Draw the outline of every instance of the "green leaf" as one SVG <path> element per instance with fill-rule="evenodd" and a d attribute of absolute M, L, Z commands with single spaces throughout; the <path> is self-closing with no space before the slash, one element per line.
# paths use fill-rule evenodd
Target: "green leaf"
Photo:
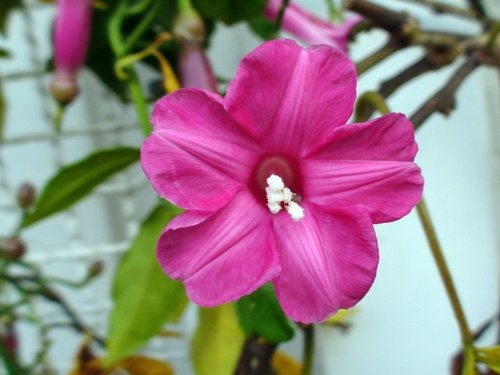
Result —
<path fill-rule="evenodd" d="M 233 375 L 240 353 L 244 340 L 244 336 L 240 329 L 236 316 L 234 304 L 231 303 L 208 309 L 200 308 L 199 313 L 199 324 L 195 333 L 192 344 L 192 359 L 196 375 Z"/>
<path fill-rule="evenodd" d="M 10 56 L 10 52 L 8 50 L 1 47 L 0 48 L 0 58 L 9 58 Z"/>
<path fill-rule="evenodd" d="M 263 39 L 268 40 L 275 38 L 276 27 L 276 23 L 268 20 L 263 16 L 258 16 L 249 20 L 249 25 L 254 32 Z"/>
<path fill-rule="evenodd" d="M 494 346 L 496 347 L 485 348 L 481 348 L 476 350 L 477 361 L 483 363 L 492 370 L 497 373 L 500 373 L 500 346 Z"/>
<path fill-rule="evenodd" d="M 187 304 L 187 298 L 182 284 L 167 277 L 161 269 L 156 258 L 155 250 L 157 240 L 167 223 L 180 212 L 174 206 L 166 207 L 158 205 L 144 222 L 134 242 L 119 264 L 113 283 L 112 296 L 114 303 L 110 316 L 110 324 L 105 362 L 108 365 L 114 364 L 142 347 L 151 338 L 159 333 L 164 325 L 168 322 L 174 321 L 181 316 Z"/>
<path fill-rule="evenodd" d="M 94 153 L 80 161 L 62 168 L 50 180 L 43 190 L 32 212 L 28 213 L 24 219 L 22 226 L 26 227 L 35 223 L 49 216 L 59 212 L 69 207 L 89 194 L 93 189 L 106 180 L 112 175 L 122 170 L 139 159 L 139 149 L 128 147 L 118 147 L 110 149 L 101 150 Z"/>
<path fill-rule="evenodd" d="M 464 348 L 463 358 L 463 368 L 462 375 L 480 375 L 476 367 L 475 360 L 474 348 L 472 346 L 468 346 Z"/>
<path fill-rule="evenodd" d="M 294 331 L 288 319 L 283 312 L 275 296 L 272 284 L 267 284 L 253 293 L 240 299 L 237 303 L 237 313 L 240 324 L 245 334 L 249 336 L 255 334 L 264 338 L 273 344 L 290 340 L 294 335 Z"/>
<path fill-rule="evenodd" d="M 0 32 L 4 34 L 5 34 L 6 30 L 6 26 L 8 17 L 10 12 L 16 8 L 20 8 L 22 5 L 22 1 L 20 0 L 0 0 Z"/>
<path fill-rule="evenodd" d="M 247 20 L 256 17 L 262 13 L 266 0 L 192 0 L 194 7 L 204 16 L 210 18 L 219 19 L 229 25 L 242 20 Z"/>

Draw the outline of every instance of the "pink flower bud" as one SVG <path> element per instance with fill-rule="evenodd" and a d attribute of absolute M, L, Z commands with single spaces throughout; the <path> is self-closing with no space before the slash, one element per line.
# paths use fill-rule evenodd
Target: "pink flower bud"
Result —
<path fill-rule="evenodd" d="M 208 90 L 214 92 L 218 92 L 216 78 L 215 78 L 209 61 L 203 49 L 199 43 L 191 43 L 185 42 L 181 44 L 181 51 L 179 59 L 179 77 L 183 87 L 194 87 Z"/>
<path fill-rule="evenodd" d="M 282 23 L 282 28 L 309 45 L 318 44 L 324 44 L 336 47 L 347 54 L 347 45 L 351 29 L 363 19 L 358 15 L 352 16 L 339 25 L 335 25 L 311 14 L 296 4 L 291 2 L 285 11 Z M 282 0 L 268 0 L 264 12 L 264 16 L 273 22 L 278 15 L 281 6 Z"/>
<path fill-rule="evenodd" d="M 51 90 L 55 98 L 60 102 L 64 104 L 68 103 L 77 95 L 78 91 L 76 80 L 76 75 L 83 64 L 85 59 L 91 28 L 92 6 L 92 0 L 58 0 L 54 32 L 54 50 L 55 76 L 51 86 Z"/>

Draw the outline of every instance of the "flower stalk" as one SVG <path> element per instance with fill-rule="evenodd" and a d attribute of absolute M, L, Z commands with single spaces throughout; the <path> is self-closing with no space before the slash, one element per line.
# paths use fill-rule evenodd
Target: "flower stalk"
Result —
<path fill-rule="evenodd" d="M 471 346 L 473 343 L 473 336 L 470 329 L 455 286 L 447 264 L 432 221 L 424 199 L 417 205 L 417 212 L 421 222 L 435 262 L 446 290 L 449 299 L 459 326 L 462 340 L 464 347 Z"/>
<path fill-rule="evenodd" d="M 304 325 L 303 328 L 304 339 L 303 360 L 303 370 L 302 375 L 312 375 L 314 355 L 315 339 L 315 333 L 313 325 Z"/>

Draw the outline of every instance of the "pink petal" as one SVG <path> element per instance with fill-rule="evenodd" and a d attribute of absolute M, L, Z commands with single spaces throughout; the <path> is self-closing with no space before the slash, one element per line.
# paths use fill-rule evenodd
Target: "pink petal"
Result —
<path fill-rule="evenodd" d="M 304 50 L 291 40 L 282 39 L 268 42 L 257 48 L 243 59 L 233 80 L 229 86 L 225 100 L 225 106 L 231 115 L 270 151 L 277 151 L 297 156 L 302 155 L 322 141 L 327 130 L 345 123 L 351 115 L 355 98 L 356 75 L 354 66 L 339 50 L 323 45 Z"/>
<path fill-rule="evenodd" d="M 408 214 L 421 198 L 423 187 L 423 179 L 420 172 L 420 168 L 411 162 L 400 162 L 380 161 L 376 162 L 362 161 L 312 160 L 303 162 L 304 180 L 304 194 L 312 202 L 318 205 L 328 207 L 348 207 L 358 205 L 363 206 L 369 212 L 374 223 L 394 221 Z"/>
<path fill-rule="evenodd" d="M 143 144 L 141 158 L 143 170 L 159 195 L 183 208 L 204 211 L 214 211 L 226 205 L 242 187 L 246 182 L 256 159 L 259 148 L 256 144 L 226 113 L 221 103 L 221 99 L 214 94 L 195 89 L 182 89 L 161 99 L 154 108 L 151 120 L 154 125 L 154 132 Z"/>
<path fill-rule="evenodd" d="M 238 299 L 242 296 L 250 293 L 275 277 L 280 272 L 280 267 L 270 220 L 271 216 L 264 206 L 257 203 L 250 192 L 243 190 L 223 209 L 212 215 L 188 212 L 174 219 L 161 236 L 158 245 L 158 259 L 165 272 L 173 278 L 182 280 L 185 284 L 190 299 L 201 306 L 213 306 Z"/>
<path fill-rule="evenodd" d="M 305 195 L 313 202 L 321 206 L 336 207 L 348 207 L 354 205 L 364 206 L 369 212 L 374 223 L 394 221 L 408 214 L 421 198 L 423 187 L 423 179 L 419 168 L 413 162 L 417 148 L 411 123 L 402 114 L 391 114 L 366 123 L 352 124 L 335 129 L 324 147 L 310 158 L 303 161 L 304 185 Z"/>
<path fill-rule="evenodd" d="M 371 286 L 375 277 L 378 260 L 378 251 L 376 237 L 369 217 L 364 210 L 352 207 L 348 210 L 326 212 L 314 204 L 306 204 L 305 209 L 305 218 L 299 222 L 294 222 L 285 214 L 277 214 L 273 223 L 282 271 L 274 282 L 277 297 L 285 313 L 295 321 L 306 323 L 322 322 L 339 309 L 352 307 L 365 295 Z"/>
<path fill-rule="evenodd" d="M 404 114 L 398 113 L 391 113 L 364 123 L 355 123 L 333 129 L 330 136 L 324 139 L 324 142 L 314 154 L 314 158 L 344 160 L 370 160 L 393 161 L 413 161 L 418 149 L 415 139 L 413 124 L 408 120 Z"/>

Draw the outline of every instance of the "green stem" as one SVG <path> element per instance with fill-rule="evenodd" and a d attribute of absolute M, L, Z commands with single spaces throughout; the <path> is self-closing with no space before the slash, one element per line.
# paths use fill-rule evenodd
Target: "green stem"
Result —
<path fill-rule="evenodd" d="M 137 74 L 133 68 L 130 68 L 130 74 L 127 83 L 129 91 L 135 106 L 142 132 L 145 137 L 149 136 L 151 130 L 151 126 L 149 120 L 149 110 L 146 101 L 145 96 L 139 81 Z"/>
<path fill-rule="evenodd" d="M 127 8 L 127 14 L 130 15 L 135 15 L 144 12 L 153 0 L 142 0 L 137 3 Z"/>
<path fill-rule="evenodd" d="M 290 0 L 282 0 L 281 4 L 275 23 L 275 33 L 277 34 L 281 28 L 285 12 L 290 2 Z"/>
<path fill-rule="evenodd" d="M 314 348 L 314 325 L 307 325 L 303 327 L 304 340 L 303 359 L 303 368 L 302 375 L 311 375 L 313 370 Z"/>
<path fill-rule="evenodd" d="M 459 326 L 464 347 L 471 346 L 474 340 L 469 327 L 452 278 L 449 270 L 440 244 L 438 240 L 437 235 L 424 199 L 417 205 L 417 211 L 429 244 L 433 257 L 438 269 Z"/>
<path fill-rule="evenodd" d="M 179 14 L 183 14 L 190 13 L 194 11 L 194 9 L 192 5 L 190 0 L 178 0 L 178 12 Z"/>
<path fill-rule="evenodd" d="M 123 40 L 121 32 L 121 28 L 122 22 L 127 12 L 127 0 L 121 0 L 116 9 L 111 17 L 107 27 L 108 31 L 109 40 L 114 53 L 118 57 L 122 56 L 123 50 Z"/>
<path fill-rule="evenodd" d="M 379 111 L 382 115 L 389 114 L 390 110 L 387 105 L 384 98 L 380 93 L 373 91 L 369 91 L 361 95 L 358 100 L 356 104 L 355 113 L 355 122 L 359 122 L 366 121 L 368 118 L 364 115 L 367 113 L 366 109 L 369 105 Z"/>
<path fill-rule="evenodd" d="M 329 17 L 331 21 L 341 21 L 343 20 L 343 16 L 342 13 L 335 4 L 334 0 L 326 0 L 327 5 L 328 9 Z"/>
<path fill-rule="evenodd" d="M 490 32 L 487 42 L 485 46 L 485 51 L 488 55 L 489 54 L 491 53 L 495 45 L 495 42 L 500 32 L 500 21 L 499 21 L 494 24 L 494 25 Z"/>
<path fill-rule="evenodd" d="M 162 2 L 157 0 L 150 6 L 148 11 L 125 41 L 121 53 L 120 57 L 127 54 L 140 38 L 146 31 L 153 22 L 159 13 Z"/>

